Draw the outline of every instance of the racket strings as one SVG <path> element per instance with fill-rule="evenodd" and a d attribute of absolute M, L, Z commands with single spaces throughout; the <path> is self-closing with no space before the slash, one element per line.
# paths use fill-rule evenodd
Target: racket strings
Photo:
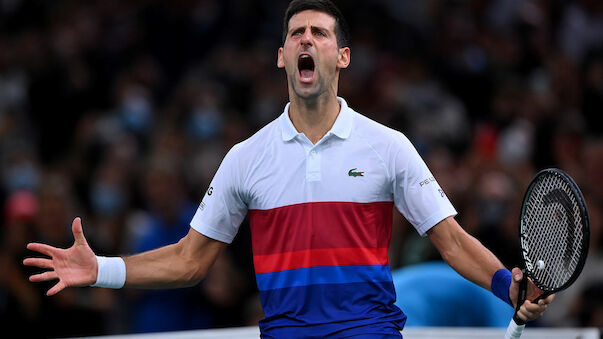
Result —
<path fill-rule="evenodd" d="M 533 279 L 541 289 L 548 290 L 558 289 L 569 281 L 578 267 L 581 259 L 583 238 L 582 217 L 578 203 L 569 185 L 557 175 L 549 175 L 544 177 L 532 189 L 527 206 L 522 216 L 521 239 L 524 250 L 524 256 L 530 264 L 527 265 Z"/>

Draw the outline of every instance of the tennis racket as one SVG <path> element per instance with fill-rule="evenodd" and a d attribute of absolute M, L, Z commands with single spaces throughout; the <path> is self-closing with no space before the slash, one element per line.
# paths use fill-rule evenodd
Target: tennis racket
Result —
<path fill-rule="evenodd" d="M 524 278 L 520 284 L 516 311 L 507 329 L 505 339 L 515 339 L 520 338 L 526 323 L 517 316 L 517 312 L 526 299 L 528 276 L 544 293 L 531 302 L 536 302 L 554 293 L 564 290 L 574 282 L 582 271 L 588 253 L 589 239 L 589 218 L 583 195 L 574 181 L 569 175 L 559 169 L 551 168 L 540 171 L 531 182 L 525 194 L 520 214 L 519 232 Z"/>

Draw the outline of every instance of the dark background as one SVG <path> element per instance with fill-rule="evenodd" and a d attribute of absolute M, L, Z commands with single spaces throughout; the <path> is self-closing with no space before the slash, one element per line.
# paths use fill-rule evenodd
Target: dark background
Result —
<path fill-rule="evenodd" d="M 157 1 L 46 1 L 4 0 L 0 4 L 0 205 L 4 207 L 0 227 L 0 324 L 6 333 L 19 333 L 28 338 L 188 329 L 256 324 L 261 315 L 252 266 L 248 224 L 242 224 L 239 235 L 199 286 L 177 291 L 70 289 L 50 298 L 43 296 L 48 284 L 30 284 L 26 278 L 33 271 L 22 266 L 27 241 L 41 241 L 66 248 L 73 242 L 69 227 L 74 216 L 83 216 L 84 230 L 93 249 L 100 255 L 130 254 L 175 242 L 188 231 L 188 223 L 223 156 L 232 145 L 246 138 L 279 115 L 288 99 L 284 72 L 275 68 L 286 1 L 201 0 Z M 603 3 L 596 0 L 527 0 L 371 1 L 349 0 L 337 2 L 352 28 L 351 67 L 341 73 L 340 93 L 355 110 L 405 133 L 411 139 L 458 210 L 460 223 L 500 257 L 507 267 L 517 264 L 517 214 L 525 186 L 539 169 L 554 166 L 563 169 L 575 178 L 587 198 L 593 229 L 590 260 L 580 281 L 551 307 L 540 324 L 551 326 L 603 326 L 603 265 L 600 230 L 603 199 L 603 145 L 601 115 L 603 107 Z M 440 258 L 396 211 L 390 258 L 392 269 Z"/>

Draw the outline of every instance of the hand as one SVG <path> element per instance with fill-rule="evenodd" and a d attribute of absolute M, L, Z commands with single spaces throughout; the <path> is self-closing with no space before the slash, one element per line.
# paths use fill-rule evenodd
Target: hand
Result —
<path fill-rule="evenodd" d="M 555 296 L 554 294 L 538 301 L 538 303 L 532 303 L 531 300 L 535 300 L 538 296 L 543 295 L 543 291 L 538 288 L 530 279 L 528 282 L 528 289 L 526 299 L 527 299 L 523 304 L 517 314 L 519 318 L 526 322 L 534 320 L 540 317 L 546 309 L 548 305 L 552 302 Z M 515 307 L 517 306 L 517 301 L 519 290 L 519 283 L 523 280 L 523 275 L 522 270 L 516 267 L 512 271 L 513 279 L 509 291 L 509 295 Z"/>
<path fill-rule="evenodd" d="M 89 246 L 84 236 L 80 218 L 76 217 L 73 221 L 72 226 L 72 232 L 75 240 L 73 246 L 67 249 L 62 249 L 39 243 L 28 243 L 27 249 L 49 256 L 51 258 L 28 258 L 23 261 L 24 265 L 37 267 L 51 270 L 30 276 L 29 280 L 33 282 L 39 282 L 59 279 L 58 283 L 48 290 L 47 295 L 51 296 L 63 290 L 64 288 L 74 286 L 84 286 L 96 283 L 98 267 L 95 255 Z"/>

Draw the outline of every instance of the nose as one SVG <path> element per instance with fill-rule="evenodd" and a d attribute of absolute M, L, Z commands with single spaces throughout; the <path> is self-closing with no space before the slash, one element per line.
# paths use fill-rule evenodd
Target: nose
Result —
<path fill-rule="evenodd" d="M 312 36 L 311 31 L 310 29 L 306 29 L 301 37 L 300 41 L 301 45 L 310 46 L 312 45 Z"/>

